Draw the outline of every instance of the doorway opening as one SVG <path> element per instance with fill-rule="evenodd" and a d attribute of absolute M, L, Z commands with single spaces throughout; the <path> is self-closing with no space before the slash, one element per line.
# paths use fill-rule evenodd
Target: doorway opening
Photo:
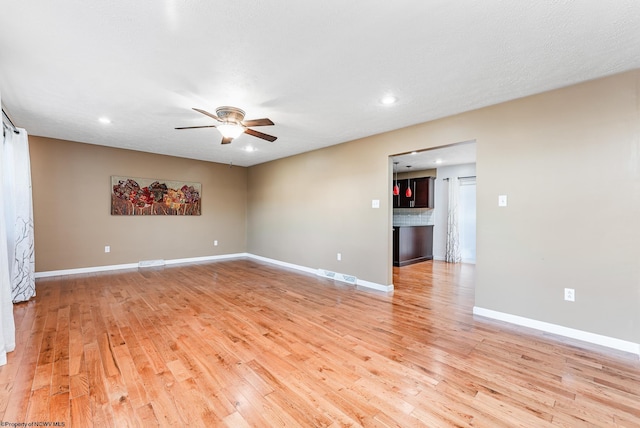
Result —
<path fill-rule="evenodd" d="M 393 236 L 393 265 L 400 269 L 407 264 L 423 262 L 427 260 L 445 261 L 447 257 L 447 244 L 450 234 L 450 217 L 449 184 L 455 180 L 458 190 L 456 200 L 458 212 L 456 223 L 460 256 L 459 261 L 466 263 L 476 263 L 476 141 L 469 141 L 440 147 L 391 156 L 390 161 L 393 168 L 391 189 L 411 187 L 415 180 L 429 177 L 433 183 L 431 205 L 416 207 L 399 202 L 401 198 L 406 198 L 404 192 L 394 192 L 393 196 L 394 200 L 392 212 Z M 407 249 L 410 244 L 397 241 L 403 236 L 414 236 L 413 232 L 426 227 L 427 231 L 421 239 L 417 241 L 423 247 Z M 403 248 L 411 253 L 413 258 L 409 261 L 396 259 Z M 419 254 L 423 249 L 430 254 Z"/>

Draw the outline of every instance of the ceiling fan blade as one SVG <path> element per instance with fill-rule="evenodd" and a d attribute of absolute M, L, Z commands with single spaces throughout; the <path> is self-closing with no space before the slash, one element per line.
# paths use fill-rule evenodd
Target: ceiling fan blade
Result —
<path fill-rule="evenodd" d="M 188 129 L 205 128 L 215 128 L 218 126 L 216 125 L 208 125 L 204 126 L 197 126 L 181 127 L 177 127 L 174 129 Z"/>
<path fill-rule="evenodd" d="M 210 117 L 218 121 L 221 121 L 221 119 L 217 116 L 214 114 L 208 112 L 201 109 L 195 108 L 193 108 L 193 110 Z"/>
<path fill-rule="evenodd" d="M 273 136 L 257 131 L 247 128 L 244 133 L 272 142 L 274 141 L 278 138 L 274 136 Z"/>
<path fill-rule="evenodd" d="M 231 143 L 233 139 L 232 138 L 224 137 L 223 136 L 221 143 L 222 144 L 227 144 Z"/>
<path fill-rule="evenodd" d="M 269 119 L 267 118 L 264 118 L 260 119 L 246 120 L 242 121 L 242 124 L 247 127 L 256 126 L 270 126 L 275 124 Z"/>

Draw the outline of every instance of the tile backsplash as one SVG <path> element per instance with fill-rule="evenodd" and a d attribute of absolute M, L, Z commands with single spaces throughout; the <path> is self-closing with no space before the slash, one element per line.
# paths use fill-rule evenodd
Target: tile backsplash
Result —
<path fill-rule="evenodd" d="M 399 208 L 395 208 L 393 211 L 393 226 L 411 226 L 434 225 L 435 217 L 433 209 Z"/>

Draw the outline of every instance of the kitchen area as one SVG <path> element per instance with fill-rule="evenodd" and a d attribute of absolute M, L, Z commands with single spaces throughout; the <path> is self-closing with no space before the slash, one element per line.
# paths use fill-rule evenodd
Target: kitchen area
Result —
<path fill-rule="evenodd" d="M 448 227 L 452 180 L 456 182 L 456 199 L 457 213 L 455 221 L 461 252 L 461 262 L 466 263 L 475 263 L 475 175 L 476 141 L 470 141 L 421 151 L 396 155 L 390 158 L 392 169 L 391 183 L 393 207 L 393 267 L 400 267 L 431 260 L 445 261 L 448 242 L 450 238 Z"/>
<path fill-rule="evenodd" d="M 435 187 L 435 169 L 416 171 L 411 171 L 410 164 L 405 172 L 394 171 L 393 196 L 393 265 L 398 267 L 433 259 L 433 239 L 434 217 Z"/>

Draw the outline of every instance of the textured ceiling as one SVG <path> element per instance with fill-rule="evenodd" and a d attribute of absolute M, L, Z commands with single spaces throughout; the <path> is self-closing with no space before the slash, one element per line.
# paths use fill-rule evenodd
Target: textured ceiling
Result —
<path fill-rule="evenodd" d="M 248 166 L 631 69 L 640 67 L 640 4 L 637 0 L 527 1 L 303 1 L 269 1 L 155 0 L 133 1 L 26 0 L 0 2 L 0 92 L 4 106 L 16 124 L 31 134 L 178 156 Z M 244 108 L 249 119 L 268 117 L 277 125 L 257 129 L 279 137 L 273 144 L 245 134 L 223 147 L 217 129 L 173 130 L 178 126 L 209 125 L 214 121 L 190 109 L 194 107 L 214 112 L 221 104 Z M 381 105 L 380 97 L 391 93 L 399 100 L 394 106 Z M 97 122 L 104 115 L 113 121 L 108 126 Z M 255 152 L 243 150 L 251 144 Z"/>

